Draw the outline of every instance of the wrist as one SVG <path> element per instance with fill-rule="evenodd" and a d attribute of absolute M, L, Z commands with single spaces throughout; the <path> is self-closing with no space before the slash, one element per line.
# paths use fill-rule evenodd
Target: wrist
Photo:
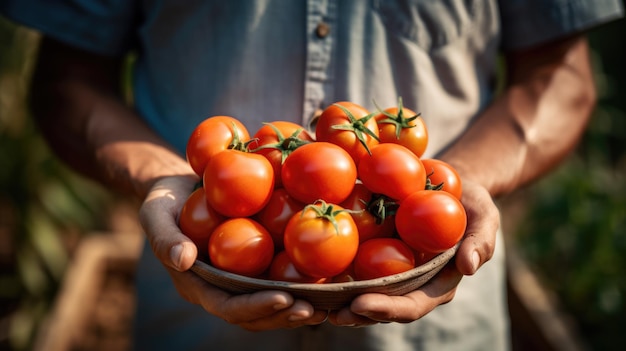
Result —
<path fill-rule="evenodd" d="M 132 195 L 142 201 L 160 179 L 171 177 L 177 177 L 188 178 L 190 183 L 196 183 L 200 180 L 184 158 L 164 146 L 152 143 L 133 141 L 120 141 L 101 147 L 97 153 L 98 163 L 104 166 L 103 172 L 104 182 L 122 193 Z"/>

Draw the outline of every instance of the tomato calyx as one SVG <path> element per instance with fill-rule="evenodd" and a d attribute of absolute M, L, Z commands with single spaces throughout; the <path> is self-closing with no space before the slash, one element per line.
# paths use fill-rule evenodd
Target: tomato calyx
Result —
<path fill-rule="evenodd" d="M 254 153 L 260 150 L 267 149 L 275 149 L 281 151 L 281 164 L 283 164 L 288 155 L 299 147 L 311 142 L 297 137 L 305 130 L 302 128 L 298 128 L 297 130 L 287 137 L 285 137 L 279 129 L 271 123 L 263 123 L 264 125 L 268 125 L 275 133 L 278 140 L 276 143 L 262 145 L 250 151 Z"/>
<path fill-rule="evenodd" d="M 355 211 L 350 210 L 341 208 L 336 210 L 334 206 L 320 199 L 320 200 L 315 201 L 315 203 L 307 205 L 302 212 L 301 215 L 302 217 L 307 210 L 313 210 L 317 218 L 325 219 L 330 222 L 333 226 L 337 234 L 339 234 L 338 224 L 336 220 L 336 216 L 341 213 L 344 212 L 350 213 Z"/>
<path fill-rule="evenodd" d="M 382 194 L 373 194 L 369 202 L 365 203 L 368 212 L 374 216 L 376 220 L 376 224 L 379 225 L 383 223 L 385 219 L 395 214 L 399 206 L 399 203 Z"/>
<path fill-rule="evenodd" d="M 379 137 L 371 130 L 365 125 L 368 121 L 376 115 L 375 113 L 371 113 L 359 119 L 355 117 L 347 108 L 339 104 L 333 104 L 342 110 L 348 118 L 350 124 L 338 124 L 331 127 L 332 129 L 339 130 L 350 131 L 354 133 L 358 140 L 368 153 L 368 154 L 372 155 L 370 149 L 365 139 L 364 133 L 368 135 L 377 141 L 380 141 Z"/>
<path fill-rule="evenodd" d="M 433 171 L 427 175 L 425 190 L 429 190 L 438 191 L 443 190 L 445 184 L 446 183 L 442 182 L 438 184 L 433 184 L 430 179 L 429 177 L 435 172 Z"/>
<path fill-rule="evenodd" d="M 391 112 L 383 110 L 377 106 L 378 111 L 387 117 L 378 121 L 379 124 L 383 123 L 388 124 L 394 124 L 395 128 L 396 139 L 400 140 L 400 135 L 402 130 L 408 128 L 412 128 L 416 127 L 416 124 L 412 122 L 421 117 L 421 112 L 415 115 L 410 117 L 405 117 L 403 105 L 401 96 L 398 99 L 397 114 L 389 113 Z"/>
<path fill-rule="evenodd" d="M 253 141 L 251 140 L 245 141 L 240 138 L 239 132 L 235 124 L 233 122 L 232 125 L 232 129 L 233 137 L 231 142 L 228 146 L 227 149 L 231 149 L 246 152 L 248 152 L 248 145 Z"/>

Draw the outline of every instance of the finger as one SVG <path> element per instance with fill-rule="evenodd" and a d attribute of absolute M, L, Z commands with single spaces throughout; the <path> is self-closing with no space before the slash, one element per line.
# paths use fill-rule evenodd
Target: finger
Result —
<path fill-rule="evenodd" d="M 355 313 L 351 311 L 349 307 L 348 308 L 344 308 L 337 311 L 334 311 L 329 314 L 328 319 L 329 322 L 334 325 L 348 327 L 362 327 L 376 324 L 379 322 L 369 318 Z"/>
<path fill-rule="evenodd" d="M 463 275 L 456 268 L 453 264 L 448 264 L 430 281 L 419 289 L 402 296 L 390 296 L 379 294 L 365 294 L 358 297 L 352 302 L 350 309 L 354 314 L 365 317 L 378 322 L 392 322 L 407 323 L 419 319 L 440 305 L 447 303 L 452 300 L 455 294 L 457 286 Z"/>
<path fill-rule="evenodd" d="M 197 256 L 197 249 L 194 243 L 186 236 L 180 232 L 176 218 L 185 201 L 193 188 L 193 181 L 182 177 L 176 178 L 164 180 L 155 185 L 140 208 L 139 215 L 140 222 L 156 256 L 164 265 L 182 271 L 189 269 L 193 264 Z"/>
<path fill-rule="evenodd" d="M 316 325 L 325 322 L 328 316 L 328 311 L 320 310 L 314 310 L 309 303 L 301 300 L 296 300 L 292 306 L 286 309 L 269 316 L 257 319 L 249 322 L 241 323 L 240 326 L 248 330 L 255 331 L 267 330 L 281 328 L 296 328 L 307 325 Z"/>
<path fill-rule="evenodd" d="M 233 295 L 210 284 L 192 272 L 180 272 L 168 267 L 169 272 L 180 295 L 188 301 L 201 306 L 208 312 L 221 318 L 232 324 L 241 324 L 268 317 L 287 311 L 295 316 L 291 319 L 307 318 L 312 315 L 313 308 L 309 305 L 299 304 L 295 306 L 293 297 L 285 292 L 268 290 L 250 294 Z"/>
<path fill-rule="evenodd" d="M 231 295 L 203 281 L 199 288 L 192 290 L 199 293 L 195 299 L 206 311 L 219 317 L 232 324 L 238 325 L 248 330 L 254 331 L 269 330 L 283 328 L 294 328 L 305 325 L 313 325 L 322 323 L 326 320 L 328 312 L 314 309 L 310 303 L 300 300 L 294 300 L 290 294 L 280 291 L 262 291 L 251 294 Z"/>
<path fill-rule="evenodd" d="M 496 234 L 500 223 L 499 212 L 491 197 L 485 189 L 481 187 L 473 186 L 464 192 L 462 201 L 466 209 L 468 223 L 463 241 L 460 246 L 455 256 L 456 265 L 458 270 L 465 275 L 472 275 L 486 262 L 492 257 L 495 249 L 496 239 Z"/>

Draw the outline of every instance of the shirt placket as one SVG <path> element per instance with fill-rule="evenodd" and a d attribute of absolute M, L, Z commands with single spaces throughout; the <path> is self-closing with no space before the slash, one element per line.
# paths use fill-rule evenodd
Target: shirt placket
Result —
<path fill-rule="evenodd" d="M 305 125 L 313 126 L 315 118 L 325 106 L 329 102 L 324 100 L 332 95 L 332 57 L 335 32 L 334 26 L 336 22 L 336 13 L 337 9 L 336 0 L 320 0 L 318 1 L 309 1 L 307 7 L 307 42 L 306 47 L 307 53 L 304 89 L 304 106 L 303 113 Z"/>

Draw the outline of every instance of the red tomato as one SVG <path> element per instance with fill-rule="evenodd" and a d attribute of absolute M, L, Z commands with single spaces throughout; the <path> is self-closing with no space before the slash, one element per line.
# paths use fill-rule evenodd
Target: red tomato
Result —
<path fill-rule="evenodd" d="M 414 192 L 425 189 L 427 176 L 422 163 L 417 156 L 405 147 L 397 144 L 386 143 L 382 143 L 372 148 L 372 155 L 365 155 L 359 164 L 358 169 L 359 177 L 365 186 L 373 192 L 386 195 L 392 199 L 401 200 Z"/>
<path fill-rule="evenodd" d="M 258 212 L 267 204 L 273 191 L 274 181 L 272 166 L 266 158 L 260 155 L 241 151 L 228 149 L 214 155 L 205 168 L 203 183 L 209 205 L 222 214 L 228 217 L 245 217 L 250 216 Z"/>
<path fill-rule="evenodd" d="M 415 251 L 414 249 L 413 253 L 415 258 L 415 266 L 417 267 L 428 262 L 440 254 L 438 253 L 430 253 Z"/>
<path fill-rule="evenodd" d="M 327 204 L 322 202 L 310 205 L 292 217 L 286 226 L 284 240 L 285 250 L 291 259 L 297 270 L 306 275 L 319 278 L 328 278 L 336 276 L 345 270 L 353 260 L 358 248 L 358 230 L 350 214 L 338 205 Z"/>
<path fill-rule="evenodd" d="M 320 199 L 330 203 L 340 203 L 348 197 L 352 190 L 356 181 L 357 173 L 356 167 L 350 155 L 339 146 L 325 142 L 314 142 L 300 147 L 293 151 L 285 161 L 282 168 L 282 176 L 283 186 L 292 197 L 306 204 L 310 204 Z"/>
<path fill-rule="evenodd" d="M 217 153 L 249 140 L 249 133 L 245 127 L 240 121 L 233 117 L 227 116 L 214 116 L 206 119 L 195 128 L 189 138 L 186 147 L 186 155 L 188 162 L 192 168 L 198 175 L 202 177 L 205 168 L 210 158 Z"/>
<path fill-rule="evenodd" d="M 207 204 L 204 188 L 200 187 L 193 191 L 187 199 L 181 210 L 178 220 L 181 232 L 191 239 L 197 246 L 199 255 L 204 256 L 208 254 L 207 248 L 210 235 L 213 231 L 224 219 L 221 215 Z"/>
<path fill-rule="evenodd" d="M 354 261 L 354 269 L 357 280 L 368 280 L 401 273 L 409 270 L 415 268 L 415 259 L 411 248 L 401 240 L 393 238 L 375 238 L 362 243 L 359 248 Z"/>
<path fill-rule="evenodd" d="M 379 210 L 385 211 L 384 204 L 379 202 L 385 200 L 379 195 L 375 195 L 361 183 L 357 183 L 348 198 L 339 205 L 351 211 L 350 213 L 354 220 L 359 232 L 359 241 L 363 242 L 375 237 L 391 237 L 395 231 L 395 222 L 393 217 L 393 213 L 384 214 L 379 212 Z M 393 208 L 390 212 L 396 212 Z M 379 204 L 384 207 L 376 206 Z"/>
<path fill-rule="evenodd" d="M 437 159 L 421 159 L 429 180 L 429 184 L 427 184 L 427 188 L 431 188 L 445 191 L 450 193 L 460 200 L 462 195 L 462 185 L 460 177 L 456 170 L 452 166 L 445 162 Z"/>
<path fill-rule="evenodd" d="M 284 188 L 276 188 L 273 192 L 268 203 L 255 216 L 256 220 L 266 228 L 271 235 L 277 248 L 282 248 L 284 231 L 288 221 L 294 214 L 302 210 L 306 205 L 290 196 Z"/>
<path fill-rule="evenodd" d="M 296 269 L 291 260 L 285 251 L 281 251 L 275 255 L 269 269 L 269 273 L 268 277 L 270 280 L 303 283 L 309 283 L 318 284 L 326 282 L 328 278 L 316 278 L 305 275 L 301 273 Z"/>
<path fill-rule="evenodd" d="M 214 230 L 209 240 L 209 246 L 208 248 L 211 264 L 220 269 L 230 272 L 251 277 L 256 277 L 263 273 L 269 266 L 272 261 L 274 253 L 274 245 L 270 235 L 260 224 L 253 220 L 248 218 L 232 218 L 225 221 Z"/>
<path fill-rule="evenodd" d="M 331 282 L 336 283 L 340 283 L 351 282 L 356 281 L 356 276 L 354 272 L 354 260 L 344 271 L 337 275 L 333 277 L 332 276 Z"/>
<path fill-rule="evenodd" d="M 461 202 L 449 193 L 441 191 L 422 190 L 411 194 L 402 201 L 396 213 L 396 227 L 400 238 L 416 251 L 427 253 L 440 253 L 454 246 L 464 235 L 467 223 L 466 213 Z"/>
<path fill-rule="evenodd" d="M 378 126 L 373 116 L 368 110 L 361 106 L 350 102 L 342 101 L 334 104 L 326 108 L 319 117 L 316 127 L 316 141 L 329 142 L 338 145 L 348 152 L 357 165 L 363 155 L 368 154 L 371 147 L 378 144 Z"/>
<path fill-rule="evenodd" d="M 282 185 L 281 172 L 282 165 L 286 157 L 297 148 L 305 143 L 314 141 L 310 134 L 301 126 L 295 123 L 286 121 L 275 121 L 266 124 L 257 131 L 252 137 L 252 142 L 248 145 L 251 152 L 261 154 L 269 160 L 274 170 L 275 182 L 275 187 L 279 187 Z"/>
<path fill-rule="evenodd" d="M 423 120 L 418 114 L 411 110 L 403 107 L 400 99 L 398 106 L 385 109 L 385 110 L 374 117 L 377 122 L 379 130 L 380 143 L 394 143 L 402 145 L 406 147 L 419 157 L 423 156 L 428 144 L 428 132 Z"/>

